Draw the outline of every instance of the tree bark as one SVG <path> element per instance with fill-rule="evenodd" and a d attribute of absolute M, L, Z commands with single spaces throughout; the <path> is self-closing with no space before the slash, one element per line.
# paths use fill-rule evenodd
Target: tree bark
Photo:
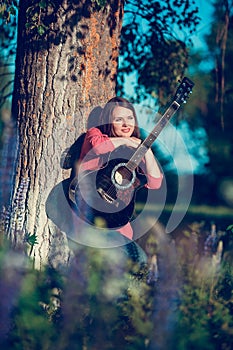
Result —
<path fill-rule="evenodd" d="M 115 94 L 117 67 L 121 28 L 123 16 L 123 0 L 112 0 L 104 7 L 94 7 L 92 0 L 72 1 L 67 0 L 57 1 L 55 6 L 44 9 L 37 6 L 39 1 L 21 0 L 19 7 L 18 35 L 15 85 L 13 101 L 13 116 L 17 119 L 18 135 L 17 159 L 15 169 L 15 176 L 10 208 L 10 218 L 8 224 L 8 234 L 11 240 L 17 245 L 25 245 L 25 240 L 29 242 L 30 254 L 33 258 L 37 268 L 48 262 L 55 266 L 68 262 L 70 254 L 67 244 L 66 232 L 62 232 L 49 218 L 46 211 L 46 207 L 51 191 L 65 179 L 69 177 L 69 170 L 62 170 L 60 163 L 61 154 L 64 150 L 72 145 L 79 135 L 85 131 L 87 118 L 93 108 L 104 103 Z M 30 9 L 38 9 L 38 16 L 36 24 L 25 26 L 26 22 L 30 22 Z M 62 215 L 63 203 L 56 203 L 60 198 L 55 196 L 53 205 L 59 211 L 56 215 Z M 42 24 L 46 27 L 44 36 L 37 34 Z M 37 244 L 33 244 L 27 237 L 36 236 Z"/>

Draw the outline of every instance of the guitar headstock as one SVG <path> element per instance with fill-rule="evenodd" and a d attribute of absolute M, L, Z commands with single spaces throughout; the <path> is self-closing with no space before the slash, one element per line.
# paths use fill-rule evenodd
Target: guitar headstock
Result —
<path fill-rule="evenodd" d="M 192 92 L 192 89 L 195 84 L 188 78 L 186 77 L 184 77 L 181 82 L 178 88 L 177 89 L 174 99 L 177 103 L 181 105 L 182 103 L 186 103 L 186 101 L 189 96 Z"/>

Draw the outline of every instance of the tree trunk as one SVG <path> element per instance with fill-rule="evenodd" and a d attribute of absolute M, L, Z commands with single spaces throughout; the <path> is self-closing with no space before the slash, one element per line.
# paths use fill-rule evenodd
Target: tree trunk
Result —
<path fill-rule="evenodd" d="M 8 223 L 8 235 L 17 246 L 27 243 L 30 250 L 29 254 L 33 257 L 37 268 L 48 262 L 55 266 L 68 262 L 70 253 L 67 244 L 66 232 L 62 232 L 47 215 L 48 198 L 52 199 L 53 210 L 58 210 L 57 216 L 63 216 L 63 203 L 66 208 L 65 197 L 51 196 L 51 192 L 65 179 L 69 177 L 69 170 L 62 170 L 60 162 L 62 153 L 66 148 L 71 146 L 77 137 L 85 131 L 87 118 L 93 108 L 104 103 L 115 94 L 115 90 L 120 33 L 123 15 L 123 0 L 110 0 L 107 5 L 101 8 L 90 0 L 74 1 L 63 0 L 54 2 L 54 7 L 45 8 L 38 6 L 39 1 L 21 0 L 19 7 L 18 36 L 16 66 L 15 88 L 13 102 L 13 115 L 17 118 L 18 132 L 18 145 L 14 184 L 10 208 L 10 219 Z M 37 239 L 37 243 L 33 241 L 33 237 Z M 33 19 L 34 12 L 38 14 Z M 70 219 L 65 217 L 65 221 Z"/>

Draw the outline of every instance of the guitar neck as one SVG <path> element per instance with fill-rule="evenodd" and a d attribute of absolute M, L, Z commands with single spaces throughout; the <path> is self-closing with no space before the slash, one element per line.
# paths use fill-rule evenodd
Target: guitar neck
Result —
<path fill-rule="evenodd" d="M 133 155 L 129 160 L 126 165 L 126 166 L 130 171 L 134 171 L 140 163 L 143 158 L 148 150 L 152 145 L 159 135 L 163 129 L 167 124 L 172 117 L 179 108 L 180 104 L 175 101 L 169 106 L 169 107 L 157 123 L 152 131 L 146 138 L 138 147 Z"/>

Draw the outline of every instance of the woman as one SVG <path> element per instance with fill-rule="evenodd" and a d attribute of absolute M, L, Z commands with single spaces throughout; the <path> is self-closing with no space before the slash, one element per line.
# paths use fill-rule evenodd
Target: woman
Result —
<path fill-rule="evenodd" d="M 137 149 L 141 142 L 136 114 L 133 105 L 126 100 L 120 97 L 115 97 L 109 100 L 102 111 L 100 118 L 100 125 L 97 127 L 93 127 L 87 131 L 81 151 L 79 162 L 76 171 L 76 175 L 81 175 L 84 171 L 97 170 L 108 160 L 109 152 L 112 152 L 120 146 L 125 146 Z M 146 175 L 147 182 L 145 186 L 151 189 L 156 189 L 160 188 L 162 181 L 162 175 L 159 167 L 151 149 L 149 149 L 146 153 L 140 165 L 140 167 Z M 130 239 L 133 239 L 133 231 L 130 223 L 128 223 L 122 227 L 116 228 L 119 232 Z M 90 186 L 87 186 L 90 192 L 91 191 Z"/>

